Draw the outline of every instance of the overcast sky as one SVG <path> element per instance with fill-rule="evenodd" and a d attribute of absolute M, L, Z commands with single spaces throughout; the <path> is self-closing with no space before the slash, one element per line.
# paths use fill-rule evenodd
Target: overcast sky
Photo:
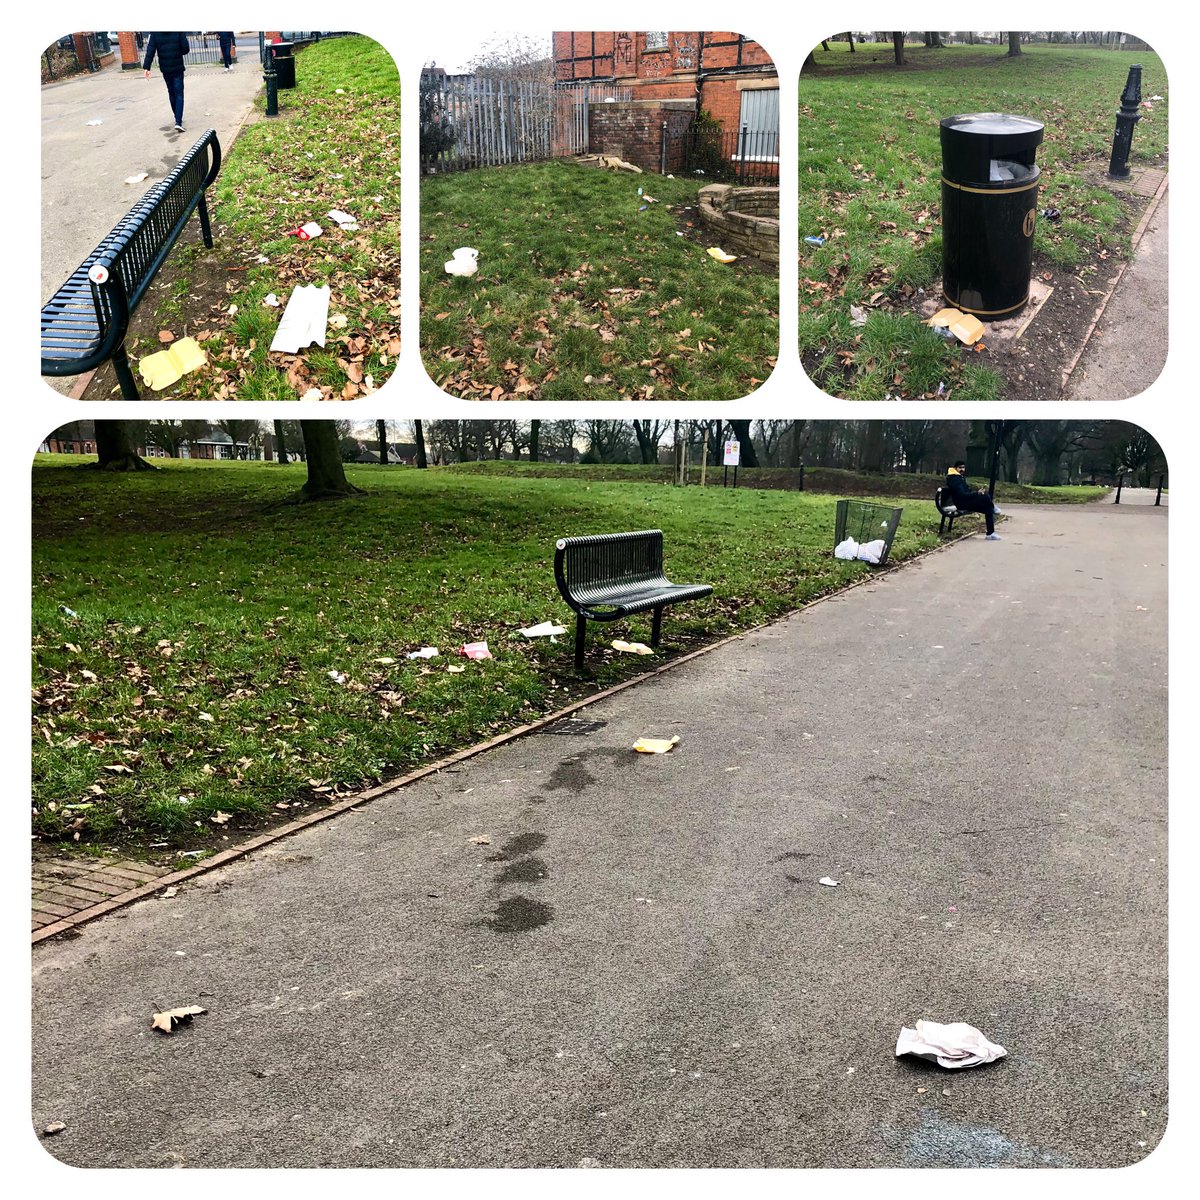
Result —
<path fill-rule="evenodd" d="M 467 71 L 469 62 L 489 45 L 514 37 L 533 40 L 544 44 L 546 57 L 550 57 L 551 33 L 545 30 L 516 29 L 482 32 L 477 28 L 471 28 L 469 21 L 460 32 L 451 27 L 438 32 L 436 36 L 424 49 L 425 63 L 432 62 L 453 74 Z"/>

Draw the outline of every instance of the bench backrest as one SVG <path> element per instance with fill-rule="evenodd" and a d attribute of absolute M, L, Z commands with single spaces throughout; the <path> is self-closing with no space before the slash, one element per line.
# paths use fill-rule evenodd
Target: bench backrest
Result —
<path fill-rule="evenodd" d="M 940 487 L 936 490 L 934 500 L 936 508 L 943 513 L 948 509 L 958 511 L 956 506 L 948 489 L 944 487 Z"/>
<path fill-rule="evenodd" d="M 88 265 L 101 264 L 121 278 L 131 310 L 137 305 L 205 191 L 215 178 L 220 166 L 220 147 L 214 130 L 209 129 L 184 155 L 166 177 L 147 192 L 93 253 Z"/>
<path fill-rule="evenodd" d="M 662 579 L 663 573 L 663 535 L 660 529 L 584 536 L 560 539 L 556 544 L 555 575 L 561 594 L 569 601 L 587 603 L 599 593 L 610 591 L 613 584 L 640 584 Z"/>

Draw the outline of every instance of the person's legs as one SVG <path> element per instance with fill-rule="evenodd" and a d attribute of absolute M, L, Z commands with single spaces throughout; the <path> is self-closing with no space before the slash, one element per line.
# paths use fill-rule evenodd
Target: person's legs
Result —
<path fill-rule="evenodd" d="M 986 534 L 994 534 L 994 507 L 990 498 L 985 494 L 975 494 L 954 499 L 955 505 L 962 511 L 977 512 L 985 516 Z"/>
<path fill-rule="evenodd" d="M 163 76 L 168 93 L 175 124 L 181 127 L 183 122 L 184 94 L 184 77 L 181 73 Z"/>
<path fill-rule="evenodd" d="M 221 37 L 220 44 L 223 64 L 226 70 L 230 69 L 231 65 L 231 42 L 227 39 Z"/>

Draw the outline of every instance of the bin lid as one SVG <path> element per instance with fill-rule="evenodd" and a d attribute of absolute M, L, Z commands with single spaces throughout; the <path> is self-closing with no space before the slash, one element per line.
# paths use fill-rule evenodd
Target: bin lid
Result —
<path fill-rule="evenodd" d="M 952 181 L 968 183 L 986 183 L 989 179 L 989 165 L 992 160 L 1014 159 L 1032 165 L 1036 148 L 1043 141 L 1044 123 L 1034 119 L 1006 113 L 973 113 L 947 117 L 940 122 L 943 172 Z"/>

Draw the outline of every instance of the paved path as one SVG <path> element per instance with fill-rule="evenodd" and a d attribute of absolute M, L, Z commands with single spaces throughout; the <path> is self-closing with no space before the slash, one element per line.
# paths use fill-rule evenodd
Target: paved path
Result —
<path fill-rule="evenodd" d="M 42 88 L 42 297 L 47 299 L 151 184 L 165 176 L 206 127 L 215 128 L 223 148 L 227 148 L 263 83 L 255 51 L 239 44 L 239 64 L 228 73 L 216 65 L 191 66 L 185 74 L 185 134 L 176 133 L 162 76 L 156 69 L 148 82 L 141 72 L 111 68 L 97 75 L 81 76 Z M 144 171 L 150 177 L 140 185 L 127 185 L 123 180 Z M 95 118 L 104 122 L 97 127 L 86 124 Z"/>
<path fill-rule="evenodd" d="M 1119 505 L 1013 508 L 998 543 L 968 540 L 587 708 L 583 717 L 496 750 L 205 876 L 171 898 L 146 901 L 34 950 L 33 1122 L 67 1124 L 46 1146 L 69 1164 L 127 1166 L 1116 1166 L 1144 1157 L 1166 1127 L 1166 1068 L 1166 509 Z M 893 1056 L 899 1026 L 923 1018 L 972 1021 L 1009 1049 L 1005 1062 L 958 1074 Z M 148 1029 L 153 1010 L 196 1002 L 209 1011 L 169 1038 Z M 668 757 L 634 755 L 638 735 L 682 736 Z"/>
<path fill-rule="evenodd" d="M 1069 380 L 1064 398 L 1074 400 L 1120 400 L 1140 394 L 1154 383 L 1165 365 L 1168 349 L 1167 303 L 1168 297 L 1169 192 L 1164 194 L 1142 237 L 1133 257 Z"/>

